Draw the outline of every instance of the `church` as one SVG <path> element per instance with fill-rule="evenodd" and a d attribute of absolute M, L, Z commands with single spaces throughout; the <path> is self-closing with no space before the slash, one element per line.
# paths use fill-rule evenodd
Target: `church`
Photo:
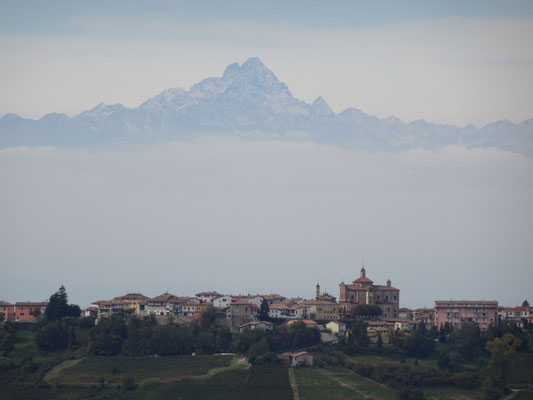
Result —
<path fill-rule="evenodd" d="M 397 318 L 399 310 L 399 289 L 392 287 L 390 279 L 387 282 L 386 286 L 382 285 L 374 285 L 373 281 L 366 276 L 366 272 L 364 264 L 360 271 L 360 276 L 350 284 L 340 283 L 340 291 L 339 300 L 341 310 L 347 315 L 351 307 L 355 305 L 367 304 L 370 305 L 376 305 L 380 307 L 382 311 L 381 318 Z"/>

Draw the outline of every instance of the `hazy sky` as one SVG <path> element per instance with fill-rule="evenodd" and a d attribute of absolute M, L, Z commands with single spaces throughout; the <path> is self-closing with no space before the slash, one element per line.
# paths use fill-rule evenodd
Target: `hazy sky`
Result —
<path fill-rule="evenodd" d="M 153 297 L 165 291 L 189 295 L 205 289 L 229 293 L 277 292 L 286 295 L 312 297 L 317 280 L 324 289 L 338 296 L 338 283 L 355 280 L 364 257 L 368 275 L 381 285 L 389 278 L 401 291 L 401 306 L 431 306 L 436 299 L 495 299 L 509 306 L 533 299 L 533 159 L 493 149 L 477 150 L 449 147 L 437 152 L 417 150 L 394 154 L 357 152 L 307 143 L 255 142 L 208 137 L 191 142 L 93 149 L 11 148 L 0 150 L 0 299 L 17 301 L 45 299 L 64 283 L 73 301 L 82 305 L 137 290 Z M 252 1 L 158 2 L 115 1 L 59 2 L 0 1 L 0 116 L 11 111 L 32 119 L 54 111 L 73 115 L 102 101 L 135 106 L 168 87 L 188 87 L 208 76 L 220 76 L 227 65 L 257 55 L 297 97 L 310 102 L 321 94 L 336 112 L 352 106 L 381 117 L 395 115 L 406 121 L 421 119 L 442 123 L 482 125 L 502 118 L 518 122 L 533 117 L 533 1 L 325 2 L 321 1 L 259 2 Z"/>
<path fill-rule="evenodd" d="M 338 284 L 356 279 L 364 257 L 368 275 L 381 285 L 389 278 L 401 291 L 401 306 L 432 306 L 435 299 L 496 299 L 505 304 L 518 304 L 531 295 L 533 244 L 533 159 L 497 150 L 467 150 L 453 146 L 438 153 L 415 150 L 398 154 L 353 152 L 307 143 L 245 142 L 234 139 L 205 138 L 193 142 L 100 150 L 73 150 L 12 148 L 0 150 L 0 233 L 1 297 L 12 300 L 44 299 L 64 283 L 74 301 L 84 304 L 138 290 L 152 297 L 166 291 L 190 295 L 202 290 L 216 290 L 227 293 L 276 292 L 289 296 L 313 297 L 316 282 L 338 297 Z"/>
<path fill-rule="evenodd" d="M 295 96 L 310 102 L 321 94 L 337 112 L 352 106 L 381 117 L 395 115 L 407 122 L 418 119 L 463 125 L 471 122 L 479 126 L 500 119 L 520 122 L 533 116 L 533 1 L 413 1 L 409 2 L 303 1 L 260 2 L 256 1 L 155 2 L 127 1 L 54 2 L 2 1 L 0 5 L 0 115 L 10 112 L 37 119 L 48 112 L 65 112 L 71 116 L 102 102 L 135 106 L 166 88 L 179 86 L 186 89 L 206 76 L 219 76 L 228 64 L 257 56 L 289 87 Z"/>

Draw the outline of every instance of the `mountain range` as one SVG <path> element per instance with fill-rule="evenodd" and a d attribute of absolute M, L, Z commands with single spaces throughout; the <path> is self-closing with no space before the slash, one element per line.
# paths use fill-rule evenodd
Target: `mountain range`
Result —
<path fill-rule="evenodd" d="M 496 121 L 481 128 L 470 125 L 464 127 L 434 124 L 422 120 L 405 123 L 395 117 L 381 119 L 351 107 L 336 114 L 321 96 L 311 104 L 295 98 L 285 84 L 257 58 L 253 56 L 241 65 L 235 63 L 228 66 L 221 77 L 207 78 L 192 86 L 189 91 L 178 88 L 168 89 L 134 108 L 128 108 L 120 104 L 108 105 L 102 103 L 73 117 L 57 113 L 47 114 L 38 120 L 26 119 L 11 113 L 0 118 L 0 147 L 52 145 L 62 147 L 97 145 L 119 142 L 135 143 L 168 140 L 188 140 L 204 135 L 236 135 L 251 139 L 275 138 L 279 140 L 304 141 L 375 151 L 396 151 L 418 148 L 436 150 L 447 145 L 459 145 L 469 148 L 492 147 L 533 157 L 533 118 L 518 124 L 505 120 Z"/>

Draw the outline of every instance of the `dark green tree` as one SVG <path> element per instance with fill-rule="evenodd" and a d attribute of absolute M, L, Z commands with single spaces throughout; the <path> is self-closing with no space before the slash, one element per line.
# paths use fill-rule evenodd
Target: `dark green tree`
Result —
<path fill-rule="evenodd" d="M 367 331 L 368 324 L 364 320 L 360 319 L 355 319 L 350 325 L 349 342 L 365 347 L 371 342 L 368 336 Z"/>
<path fill-rule="evenodd" d="M 529 306 L 530 305 L 528 301 L 529 300 L 524 300 L 522 304 L 522 306 Z"/>
<path fill-rule="evenodd" d="M 258 314 L 258 320 L 263 321 L 269 321 L 269 308 L 268 301 L 265 299 L 263 299 L 260 306 Z"/>
<path fill-rule="evenodd" d="M 408 356 L 415 357 L 424 358 L 434 351 L 435 343 L 425 325 L 425 323 L 421 322 L 417 325 L 415 330 L 409 334 L 403 337 L 401 342 L 401 346 L 404 350 Z"/>
<path fill-rule="evenodd" d="M 68 296 L 65 287 L 62 285 L 57 292 L 52 295 L 49 300 L 49 303 L 46 309 L 45 313 L 47 321 L 55 321 L 60 320 L 65 317 L 78 317 L 82 314 L 79 306 L 75 305 L 68 305 Z"/>
<path fill-rule="evenodd" d="M 500 338 L 495 338 L 494 340 L 487 342 L 486 349 L 491 355 L 491 359 L 489 363 L 489 368 L 490 378 L 494 386 L 499 389 L 500 393 L 503 394 L 507 382 L 508 372 L 512 357 L 516 351 L 516 350 L 521 344 L 521 340 L 517 337 L 509 333 Z"/>
<path fill-rule="evenodd" d="M 449 337 L 449 342 L 451 349 L 462 355 L 466 360 L 473 360 L 478 356 L 481 350 L 481 336 L 479 327 L 473 322 L 464 322 L 459 329 L 454 330 Z"/>
<path fill-rule="evenodd" d="M 382 348 L 383 344 L 383 342 L 381 332 L 378 332 L 377 340 L 377 344 L 376 342 L 378 348 Z"/>

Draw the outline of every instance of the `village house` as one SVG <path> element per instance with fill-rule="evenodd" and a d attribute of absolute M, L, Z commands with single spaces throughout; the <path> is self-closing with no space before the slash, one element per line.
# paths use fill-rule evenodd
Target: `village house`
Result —
<path fill-rule="evenodd" d="M 25 322 L 35 322 L 37 319 L 35 315 L 38 314 L 40 315 L 45 313 L 48 302 L 31 302 L 16 302 L 14 306 L 14 321 Z"/>
<path fill-rule="evenodd" d="M 284 303 L 272 304 L 269 308 L 269 318 L 276 318 L 285 319 L 283 318 L 292 319 L 302 319 L 307 317 L 307 309 L 309 308 L 301 304 L 297 304 L 290 302 L 282 302 Z"/>
<path fill-rule="evenodd" d="M 85 308 L 82 313 L 84 317 L 97 317 L 98 315 L 98 307 L 94 306 L 90 306 L 86 308 Z"/>
<path fill-rule="evenodd" d="M 435 324 L 435 309 L 431 308 L 418 308 L 411 311 L 412 317 L 412 321 L 416 324 L 423 322 L 428 330 Z"/>
<path fill-rule="evenodd" d="M 15 319 L 15 316 L 14 305 L 10 303 L 4 301 L 0 301 L 0 321 L 5 320 L 11 321 Z"/>
<path fill-rule="evenodd" d="M 408 308 L 400 308 L 398 312 L 398 318 L 406 320 L 410 320 L 409 321 L 413 319 L 412 310 Z"/>
<path fill-rule="evenodd" d="M 316 291 L 315 300 L 322 300 L 331 302 L 335 303 L 336 301 L 336 297 L 331 295 L 330 294 L 326 292 L 322 293 L 320 291 L 320 286 L 318 282 L 316 286 Z"/>
<path fill-rule="evenodd" d="M 124 307 L 124 311 L 130 313 L 137 315 L 143 314 L 145 304 L 150 300 L 150 298 L 139 293 L 128 293 L 128 294 L 114 298 L 113 301 L 123 301 Z"/>
<path fill-rule="evenodd" d="M 215 291 L 204 291 L 206 292 L 201 292 L 196 294 L 195 296 L 200 299 L 201 302 L 212 303 L 214 299 L 223 296 Z"/>
<path fill-rule="evenodd" d="M 145 310 L 146 315 L 153 315 L 157 316 L 164 315 L 169 315 L 174 313 L 174 307 L 171 301 L 172 300 L 178 297 L 168 292 L 162 294 L 146 301 Z"/>
<path fill-rule="evenodd" d="M 498 320 L 515 325 L 521 328 L 525 328 L 526 324 L 531 323 L 533 318 L 532 307 L 528 306 L 520 306 L 516 307 L 498 307 Z"/>
<path fill-rule="evenodd" d="M 344 322 L 338 321 L 329 321 L 325 326 L 330 332 L 338 336 L 344 336 L 346 333 L 346 325 Z"/>
<path fill-rule="evenodd" d="M 475 322 L 481 330 L 486 330 L 490 324 L 497 320 L 498 310 L 498 305 L 497 301 L 479 301 L 463 300 L 459 301 L 451 300 L 437 300 L 435 303 L 435 325 L 440 328 L 444 323 L 448 322 L 455 327 L 460 327 L 461 323 L 467 321 Z"/>
<path fill-rule="evenodd" d="M 381 334 L 382 342 L 385 343 L 390 343 L 390 337 L 395 329 L 395 323 L 384 321 L 368 321 L 367 334 L 369 338 L 371 343 L 377 343 L 379 337 Z"/>
<path fill-rule="evenodd" d="M 270 322 L 264 321 L 252 321 L 247 323 L 243 324 L 239 327 L 239 331 L 242 332 L 246 330 L 257 330 L 268 331 L 272 331 L 274 325 Z"/>
<path fill-rule="evenodd" d="M 313 366 L 313 356 L 304 350 L 300 352 L 288 353 L 283 353 L 280 355 L 278 357 L 282 363 L 291 367 L 306 366 Z"/>
<path fill-rule="evenodd" d="M 374 285 L 373 281 L 366 276 L 366 271 L 363 265 L 360 271 L 360 277 L 354 280 L 351 285 L 341 282 L 340 287 L 339 301 L 342 305 L 341 312 L 345 315 L 349 314 L 349 311 L 353 305 L 359 305 L 363 304 L 380 306 L 383 318 L 398 317 L 399 309 L 399 296 L 400 290 L 392 286 L 390 279 L 388 280 L 386 285 Z"/>
<path fill-rule="evenodd" d="M 261 297 L 267 301 L 269 305 L 281 303 L 286 300 L 286 297 L 282 296 L 278 294 L 269 294 L 267 295 L 263 295 L 259 296 Z"/>
<path fill-rule="evenodd" d="M 338 319 L 339 315 L 338 304 L 330 301 L 322 300 L 307 300 L 303 301 L 301 305 L 307 307 L 307 316 L 310 318 L 315 319 L 320 321 L 325 320 L 334 320 Z"/>
<path fill-rule="evenodd" d="M 241 301 L 239 300 L 250 302 L 248 303 L 255 304 L 259 308 L 263 300 L 263 297 L 259 295 L 253 295 L 249 294 L 247 295 L 230 295 L 232 301 Z"/>
<path fill-rule="evenodd" d="M 304 319 L 305 320 L 291 320 L 286 323 L 287 326 L 289 327 L 293 325 L 298 323 L 302 323 L 307 327 L 318 327 L 318 323 L 316 321 Z"/>
<path fill-rule="evenodd" d="M 213 299 L 213 306 L 218 309 L 223 309 L 228 308 L 232 300 L 231 296 L 225 295 Z"/>
<path fill-rule="evenodd" d="M 238 300 L 230 302 L 230 307 L 226 311 L 226 318 L 229 322 L 228 324 L 231 330 L 234 331 L 239 330 L 240 326 L 244 324 L 253 320 L 253 306 L 255 306 L 257 311 L 257 306 L 243 300 Z"/>

